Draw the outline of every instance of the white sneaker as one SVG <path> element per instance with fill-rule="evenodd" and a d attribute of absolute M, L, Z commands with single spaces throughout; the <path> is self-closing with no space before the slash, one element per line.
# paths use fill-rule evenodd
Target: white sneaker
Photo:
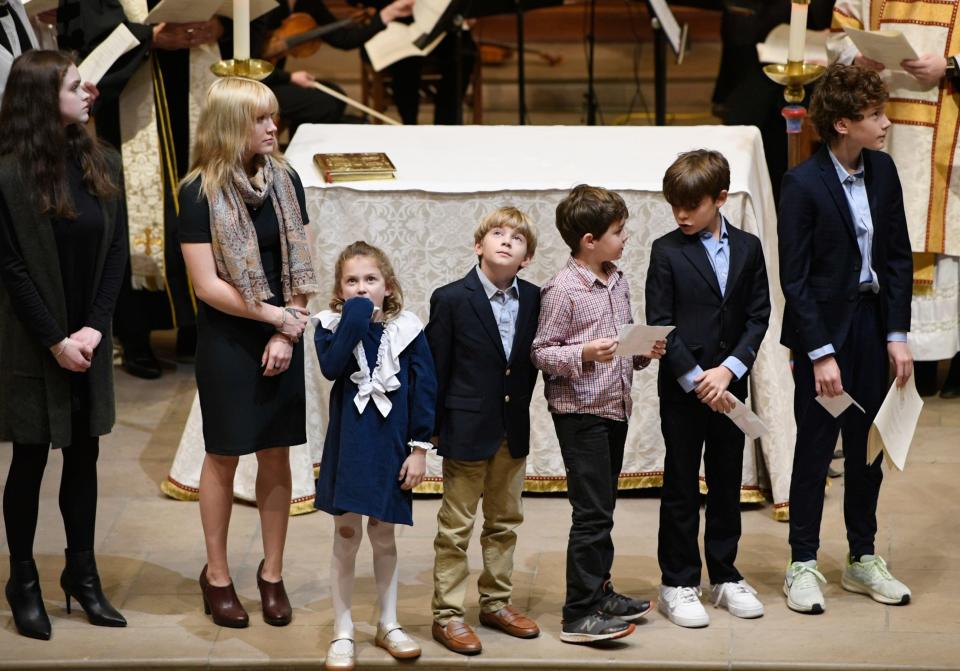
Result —
<path fill-rule="evenodd" d="M 818 581 L 826 584 L 826 579 L 817 569 L 816 559 L 802 562 L 793 562 L 788 566 L 783 587 L 783 591 L 787 598 L 787 604 L 790 609 L 800 613 L 821 614 L 825 609 L 825 601 L 819 586 Z"/>
<path fill-rule="evenodd" d="M 709 624 L 709 617 L 700 600 L 701 591 L 700 587 L 673 587 L 661 585 L 659 589 L 658 609 L 672 622 L 680 626 L 692 628 L 705 627 Z"/>
<path fill-rule="evenodd" d="M 747 619 L 761 617 L 764 613 L 763 605 L 756 596 L 757 591 L 744 580 L 737 582 L 729 582 L 717 584 L 712 587 L 712 594 L 715 607 L 719 608 L 724 607 L 734 616 Z"/>
<path fill-rule="evenodd" d="M 859 562 L 850 562 L 848 556 L 848 564 L 843 573 L 841 585 L 847 591 L 869 595 L 874 600 L 884 604 L 899 605 L 906 605 L 911 600 L 911 591 L 905 584 L 893 577 L 887 569 L 885 560 L 878 555 L 862 555 Z"/>
<path fill-rule="evenodd" d="M 325 669 L 347 671 L 354 669 L 355 663 L 355 650 L 354 641 L 350 639 L 343 638 L 332 641 L 328 649 L 324 665 Z"/>

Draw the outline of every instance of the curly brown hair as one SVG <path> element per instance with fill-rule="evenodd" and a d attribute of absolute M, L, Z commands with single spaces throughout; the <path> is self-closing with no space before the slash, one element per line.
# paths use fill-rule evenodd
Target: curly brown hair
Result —
<path fill-rule="evenodd" d="M 562 238 L 575 255 L 579 250 L 582 237 L 589 233 L 596 239 L 602 237 L 612 225 L 628 218 L 628 209 L 622 197 L 618 194 L 604 188 L 582 184 L 575 187 L 556 207 L 556 226 Z"/>
<path fill-rule="evenodd" d="M 863 112 L 869 108 L 883 105 L 890 96 L 886 86 L 877 72 L 855 65 L 835 64 L 828 69 L 812 94 L 809 110 L 811 121 L 822 139 L 829 143 L 835 142 L 839 136 L 834 126 L 837 120 L 845 118 L 857 121 L 863 119 Z"/>
<path fill-rule="evenodd" d="M 339 255 L 336 262 L 332 297 L 329 305 L 330 309 L 336 312 L 341 312 L 345 301 L 341 295 L 340 287 L 343 276 L 343 267 L 348 260 L 360 256 L 364 256 L 373 259 L 383 276 L 386 288 L 390 291 L 390 295 L 384 297 L 382 308 L 385 321 L 398 315 L 403 310 L 403 299 L 402 290 L 391 263 L 385 253 L 379 248 L 360 240 L 347 246 Z"/>

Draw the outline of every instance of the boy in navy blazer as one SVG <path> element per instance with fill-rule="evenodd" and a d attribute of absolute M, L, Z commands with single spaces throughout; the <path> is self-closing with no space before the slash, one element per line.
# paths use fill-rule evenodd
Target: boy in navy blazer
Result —
<path fill-rule="evenodd" d="M 740 618 L 761 617 L 764 607 L 734 565 L 741 531 L 739 500 L 745 435 L 724 413 L 734 408 L 734 396 L 742 402 L 747 396 L 748 375 L 768 326 L 770 310 L 768 282 L 760 239 L 731 225 L 718 210 L 727 200 L 731 172 L 726 158 L 717 151 L 697 150 L 681 154 L 665 173 L 662 190 L 673 211 L 678 228 L 653 242 L 646 284 L 646 318 L 650 325 L 674 325 L 658 373 L 662 433 L 666 448 L 660 510 L 658 557 L 662 575 L 658 608 L 676 625 L 702 628 L 710 619 L 700 600 L 701 563 L 698 545 L 700 508 L 699 467 L 703 453 L 707 490 L 704 547 L 713 603 Z"/>
<path fill-rule="evenodd" d="M 883 112 L 888 93 L 878 74 L 861 67 L 836 65 L 829 69 L 811 98 L 810 116 L 824 143 L 818 153 L 786 174 L 782 183 L 778 228 L 781 284 L 786 301 L 781 342 L 793 350 L 797 434 L 790 492 L 790 561 L 783 586 L 789 608 L 799 612 L 822 613 L 826 605 L 818 583 L 826 581 L 816 567 L 825 479 L 838 436 L 842 432 L 844 459 L 844 512 L 849 552 L 841 583 L 845 590 L 866 594 L 884 604 L 907 604 L 911 590 L 890 574 L 883 559 L 875 553 L 876 511 L 882 475 L 880 456 L 870 465 L 865 461 L 868 432 L 887 391 L 889 364 L 893 365 L 899 387 L 912 375 L 912 357 L 907 343 L 912 287 L 912 261 L 900 182 L 893 160 L 881 151 L 890 122 Z M 817 396 L 835 397 L 846 391 L 866 412 L 850 406 L 836 420 L 815 400 Z"/>
<path fill-rule="evenodd" d="M 430 317 L 426 332 L 435 361 L 438 379 L 437 438 L 438 453 L 443 457 L 443 500 L 439 511 L 435 553 L 432 637 L 454 652 L 468 655 L 481 653 L 481 641 L 464 619 L 464 599 L 469 571 L 466 555 L 479 500 L 483 499 L 483 528 L 480 536 L 484 565 L 479 581 L 481 623 L 522 639 L 539 636 L 538 624 L 511 606 L 513 555 L 516 542 L 515 528 L 523 521 L 521 496 L 529 447 L 529 404 L 538 373 L 529 355 L 539 319 L 540 288 L 517 277 L 518 271 L 530 263 L 536 248 L 536 234 L 527 216 L 512 206 L 497 209 L 483 219 L 473 234 L 479 263 L 461 279 L 436 290 L 430 300 Z"/>

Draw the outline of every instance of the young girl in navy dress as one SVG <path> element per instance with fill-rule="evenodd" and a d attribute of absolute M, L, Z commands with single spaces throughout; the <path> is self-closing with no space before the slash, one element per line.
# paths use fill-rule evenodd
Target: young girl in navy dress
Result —
<path fill-rule="evenodd" d="M 331 586 L 335 618 L 334 635 L 325 661 L 328 669 L 352 669 L 354 664 L 354 628 L 350 610 L 355 573 L 355 560 L 362 538 L 362 516 L 368 516 L 367 531 L 373 551 L 375 576 L 380 602 L 380 617 L 375 643 L 400 660 L 418 657 L 421 649 L 401 628 L 396 616 L 398 581 L 394 524 L 412 525 L 412 490 L 422 481 L 434 423 L 436 392 L 435 370 L 421 320 L 402 308 L 402 292 L 389 261 L 381 250 L 359 240 L 346 248 L 336 261 L 333 297 L 329 309 L 320 313 L 315 339 L 322 374 L 334 382 L 330 400 L 329 422 L 317 484 L 316 507 L 335 516 Z"/>

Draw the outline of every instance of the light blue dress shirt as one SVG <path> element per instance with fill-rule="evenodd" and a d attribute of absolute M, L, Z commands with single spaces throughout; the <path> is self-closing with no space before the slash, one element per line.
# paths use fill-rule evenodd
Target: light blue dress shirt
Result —
<path fill-rule="evenodd" d="M 721 214 L 721 225 L 719 238 L 715 237 L 707 230 L 701 231 L 699 236 L 719 284 L 721 295 L 725 295 L 725 291 L 729 272 L 730 255 L 729 250 L 729 237 L 725 218 Z M 677 380 L 683 390 L 688 393 L 696 388 L 695 380 L 704 370 L 698 365 L 677 379 Z M 739 381 L 749 370 L 739 359 L 733 356 L 728 356 L 721 365 L 729 369 Z"/>
<path fill-rule="evenodd" d="M 861 254 L 861 267 L 859 280 L 861 287 L 868 284 L 873 293 L 879 293 L 879 285 L 876 273 L 872 267 L 872 249 L 874 229 L 865 182 L 865 172 L 862 153 L 856 171 L 850 174 L 832 152 L 828 151 L 845 195 L 856 233 L 858 246 Z M 812 361 L 835 353 L 835 349 L 831 343 L 807 353 Z M 889 332 L 887 338 L 887 342 L 907 342 L 907 334 L 903 332 Z"/>
<path fill-rule="evenodd" d="M 503 291 L 496 287 L 486 276 L 478 265 L 476 271 L 492 308 L 494 320 L 497 325 L 503 347 L 507 360 L 510 360 L 519 308 L 519 294 L 518 283 L 515 276 L 510 287 Z"/>

